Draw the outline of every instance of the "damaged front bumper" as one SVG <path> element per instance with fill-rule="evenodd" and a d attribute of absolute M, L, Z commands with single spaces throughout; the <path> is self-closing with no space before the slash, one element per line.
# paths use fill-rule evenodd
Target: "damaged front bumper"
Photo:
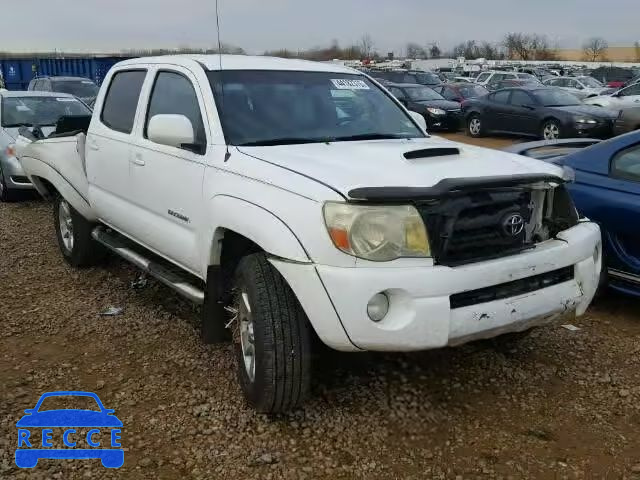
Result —
<path fill-rule="evenodd" d="M 331 347 L 343 350 L 406 351 L 431 349 L 522 330 L 549 322 L 560 315 L 583 314 L 589 305 L 597 289 L 602 261 L 602 252 L 599 226 L 590 222 L 581 222 L 575 226 L 558 234 L 555 238 L 536 245 L 534 249 L 495 259 L 453 267 L 447 266 L 361 266 L 345 268 L 322 265 L 298 265 L 272 260 L 292 287 L 320 338 Z M 371 321 L 367 313 L 367 305 L 371 298 L 382 291 L 389 299 L 389 311 L 380 322 Z"/>

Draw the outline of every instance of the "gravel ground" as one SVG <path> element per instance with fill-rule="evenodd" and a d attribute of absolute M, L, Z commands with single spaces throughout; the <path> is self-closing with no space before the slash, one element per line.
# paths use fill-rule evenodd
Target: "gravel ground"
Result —
<path fill-rule="evenodd" d="M 55 243 L 50 205 L 33 200 L 13 204 L 0 204 L 0 325 L 0 478 L 49 479 L 103 478 L 239 478 L 413 479 L 422 478 L 640 478 L 640 320 L 638 300 L 609 294 L 575 322 L 581 330 L 573 332 L 556 325 L 535 331 L 518 341 L 502 338 L 456 348 L 406 355 L 321 353 L 317 358 L 311 399 L 303 410 L 275 419 L 254 413 L 244 405 L 237 383 L 230 346 L 203 346 L 198 339 L 198 311 L 153 281 L 144 289 L 131 288 L 136 270 L 113 258 L 102 268 L 74 272 L 63 261 Z M 15 424 L 25 408 L 31 408 L 43 392 L 62 389 L 95 391 L 123 422 L 122 443 L 125 448 L 125 465 L 119 470 L 105 470 L 98 460 L 68 461 L 41 460 L 35 470 L 21 471 L 13 462 L 17 433 Z M 122 315 L 104 318 L 97 313 L 112 305 L 125 307 Z"/>

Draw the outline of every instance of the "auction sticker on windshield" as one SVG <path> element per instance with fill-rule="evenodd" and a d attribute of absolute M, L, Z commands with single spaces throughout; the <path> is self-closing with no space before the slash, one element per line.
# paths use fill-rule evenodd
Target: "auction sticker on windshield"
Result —
<path fill-rule="evenodd" d="M 331 81 L 337 89 L 362 90 L 367 90 L 371 88 L 362 80 L 340 79 L 331 79 Z"/>

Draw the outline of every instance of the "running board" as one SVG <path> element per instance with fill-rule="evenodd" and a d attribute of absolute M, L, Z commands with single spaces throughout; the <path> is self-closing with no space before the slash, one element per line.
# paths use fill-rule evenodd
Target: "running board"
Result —
<path fill-rule="evenodd" d="M 96 227 L 92 232 L 92 237 L 98 242 L 113 252 L 139 268 L 187 299 L 197 304 L 203 304 L 205 295 L 204 291 L 190 283 L 182 276 L 157 262 L 153 261 L 134 250 L 122 240 L 118 234 L 107 231 L 104 227 Z"/>

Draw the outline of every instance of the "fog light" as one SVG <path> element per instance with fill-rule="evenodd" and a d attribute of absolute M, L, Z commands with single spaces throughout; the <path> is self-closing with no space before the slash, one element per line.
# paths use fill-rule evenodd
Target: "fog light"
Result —
<path fill-rule="evenodd" d="M 367 305 L 367 312 L 370 319 L 375 322 L 379 322 L 385 317 L 388 312 L 389 308 L 389 300 L 386 294 L 382 293 L 378 293 L 371 298 Z"/>

